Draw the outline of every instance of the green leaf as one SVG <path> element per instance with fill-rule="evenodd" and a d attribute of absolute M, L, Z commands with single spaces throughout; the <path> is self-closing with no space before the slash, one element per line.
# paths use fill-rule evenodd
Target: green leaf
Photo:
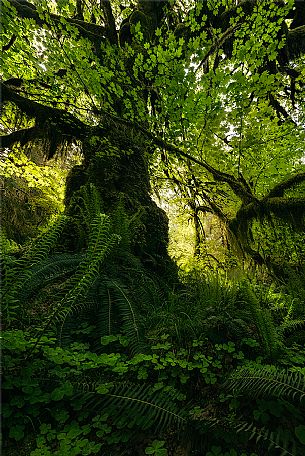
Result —
<path fill-rule="evenodd" d="M 25 426 L 23 425 L 15 425 L 11 427 L 9 433 L 9 437 L 17 441 L 20 441 L 22 438 L 23 440 L 24 434 Z"/>

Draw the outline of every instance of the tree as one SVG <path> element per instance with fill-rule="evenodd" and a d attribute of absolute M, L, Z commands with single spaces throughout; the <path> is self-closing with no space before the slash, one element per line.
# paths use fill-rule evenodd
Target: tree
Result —
<path fill-rule="evenodd" d="M 37 454 L 135 454 L 167 454 L 163 443 L 174 444 L 173 453 L 189 455 L 191 451 L 209 454 L 235 454 L 245 452 L 301 454 L 304 448 L 303 367 L 304 353 L 298 343 L 304 343 L 304 304 L 301 280 L 294 296 L 252 285 L 245 280 L 225 285 L 218 278 L 210 281 L 194 274 L 187 285 L 164 287 L 143 266 L 153 268 L 167 280 L 168 264 L 166 260 L 167 220 L 150 196 L 151 175 L 182 195 L 198 225 L 201 213 L 213 213 L 233 235 L 240 248 L 259 262 L 275 267 L 253 243 L 265 220 L 270 225 L 287 221 L 288 228 L 304 228 L 304 110 L 301 102 L 304 88 L 304 4 L 287 0 L 130 1 L 121 5 L 115 0 L 31 0 L 3 0 L 3 94 L 2 145 L 10 160 L 34 148 L 49 159 L 60 153 L 65 154 L 72 144 L 82 148 L 84 159 L 67 177 L 66 212 L 17 259 L 14 244 L 7 243 L 8 254 L 3 255 L 5 332 L 6 400 L 7 437 L 23 443 L 12 447 L 13 452 Z M 119 221 L 136 220 L 136 231 L 125 238 L 112 228 L 115 216 L 124 214 Z M 263 444 L 269 439 L 275 450 Z M 129 239 L 135 255 L 130 256 Z"/>
<path fill-rule="evenodd" d="M 301 102 L 304 80 L 304 38 L 305 33 L 304 6 L 302 2 L 280 1 L 233 0 L 200 2 L 146 1 L 131 2 L 124 6 L 115 1 L 39 1 L 31 3 L 20 0 L 6 0 L 3 4 L 3 46 L 4 56 L 2 94 L 4 105 L 4 120 L 9 123 L 2 138 L 2 146 L 9 149 L 15 144 L 39 143 L 49 159 L 66 144 L 81 143 L 84 159 L 83 164 L 75 168 L 69 176 L 66 199 L 68 211 L 73 212 L 73 196 L 84 183 L 93 182 L 101 193 L 104 212 L 110 212 L 122 198 L 129 214 L 141 213 L 142 228 L 134 243 L 134 249 L 143 261 L 150 262 L 157 256 L 166 256 L 167 232 L 166 216 L 150 198 L 149 163 L 154 162 L 176 186 L 191 192 L 194 218 L 201 212 L 212 212 L 229 227 L 244 250 L 261 262 L 259 252 L 254 252 L 249 242 L 253 219 L 284 215 L 292 220 L 305 212 L 305 197 L 288 198 L 285 193 L 305 181 L 302 161 L 303 113 Z M 18 128 L 14 128 L 6 113 L 15 105 L 25 118 Z M 254 155 L 255 149 L 259 151 L 259 161 Z"/>

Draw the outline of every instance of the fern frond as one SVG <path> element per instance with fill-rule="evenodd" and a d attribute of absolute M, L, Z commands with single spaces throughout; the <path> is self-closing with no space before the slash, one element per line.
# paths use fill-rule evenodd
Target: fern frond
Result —
<path fill-rule="evenodd" d="M 243 296 L 245 305 L 250 311 L 255 324 L 259 334 L 260 340 L 266 354 L 272 356 L 276 351 L 281 344 L 280 335 L 277 331 L 277 329 L 273 321 L 272 316 L 269 310 L 261 307 L 260 302 L 256 294 L 251 288 L 249 283 L 243 282 L 241 287 L 241 291 Z"/>
<path fill-rule="evenodd" d="M 104 276 L 99 284 L 97 296 L 98 311 L 96 320 L 100 336 L 122 332 L 129 338 L 129 347 L 133 353 L 141 351 L 144 348 L 140 331 L 137 314 L 137 310 L 133 296 L 129 289 L 118 280 Z"/>
<path fill-rule="evenodd" d="M 102 212 L 102 201 L 100 193 L 94 184 L 91 183 L 83 188 L 83 193 L 84 215 L 84 219 L 88 221 L 88 226 L 90 230 L 94 220 L 97 215 Z"/>
<path fill-rule="evenodd" d="M 109 217 L 103 214 L 99 214 L 93 221 L 89 238 L 89 243 L 87 251 L 76 272 L 69 283 L 70 289 L 59 304 L 53 315 L 58 319 L 64 320 L 68 314 L 82 307 L 85 303 L 85 297 L 92 286 L 98 275 L 100 266 L 104 260 L 114 247 L 120 240 L 119 236 L 110 233 L 110 224 Z"/>
<path fill-rule="evenodd" d="M 113 318 L 113 311 L 114 299 L 112 295 L 111 291 L 107 285 L 108 276 L 101 276 L 95 292 L 93 298 L 95 302 L 95 323 L 97 331 L 100 337 L 110 335 L 116 333 L 115 322 Z"/>
<path fill-rule="evenodd" d="M 255 398 L 265 396 L 271 396 L 279 398 L 290 399 L 294 401 L 304 402 L 305 398 L 305 376 L 299 372 L 292 372 L 276 369 L 272 370 L 262 366 L 247 368 L 249 367 L 244 367 L 240 368 L 233 373 L 226 382 L 224 386 L 226 389 L 232 391 L 236 394 L 243 394 Z"/>
<path fill-rule="evenodd" d="M 282 325 L 279 328 L 279 330 L 283 333 L 289 332 L 301 329 L 302 328 L 305 326 L 305 319 L 294 319 L 292 320 L 284 321 Z"/>
<path fill-rule="evenodd" d="M 66 317 L 75 311 L 79 311 L 87 305 L 86 296 L 96 280 L 100 271 L 100 266 L 115 244 L 119 242 L 119 236 L 110 233 L 110 228 L 109 217 L 103 214 L 99 214 L 93 219 L 91 231 L 89 235 L 89 243 L 87 251 L 83 259 L 79 264 L 75 274 L 65 283 L 65 290 L 68 290 L 57 303 L 37 336 L 37 341 L 32 351 L 33 352 L 45 331 L 50 325 L 61 320 L 60 340 L 62 333 Z"/>
<path fill-rule="evenodd" d="M 132 217 L 128 216 L 124 206 L 123 198 L 120 198 L 119 202 L 114 209 L 111 214 L 112 227 L 114 232 L 118 234 L 121 238 L 120 249 L 124 252 L 130 251 L 130 246 L 132 239 L 133 234 L 131 229 Z"/>
<path fill-rule="evenodd" d="M 140 340 L 138 324 L 137 323 L 136 313 L 130 298 L 128 295 L 128 291 L 120 284 L 116 281 L 110 279 L 109 282 L 113 288 L 117 291 L 117 300 L 116 302 L 120 310 L 123 322 L 123 328 L 126 335 L 130 336 L 135 337 L 138 342 Z"/>
<path fill-rule="evenodd" d="M 53 223 L 46 232 L 42 233 L 38 238 L 36 238 L 33 244 L 29 250 L 23 257 L 23 263 L 28 264 L 30 263 L 30 266 L 37 264 L 45 259 L 49 254 L 52 249 L 56 243 L 64 228 L 67 224 L 70 219 L 67 215 L 59 215 Z"/>
<path fill-rule="evenodd" d="M 84 257 L 84 254 L 59 254 L 50 257 L 41 263 L 34 266 L 31 270 L 31 280 L 26 282 L 20 291 L 18 297 L 20 302 L 24 303 L 33 296 L 36 291 L 59 281 L 63 278 L 73 273 L 77 268 Z"/>
<path fill-rule="evenodd" d="M 56 243 L 66 224 L 69 218 L 65 216 L 60 216 L 55 221 L 43 235 L 36 239 L 31 247 L 22 257 L 23 258 L 13 261 L 7 259 L 4 271 L 5 272 L 2 285 L 2 291 L 1 298 L 4 311 L 4 316 L 8 321 L 8 315 L 10 314 L 9 319 L 15 319 L 14 315 L 20 306 L 22 297 L 20 294 L 31 280 L 34 273 L 34 267 L 46 258 Z M 15 311 L 11 312 L 12 308 Z"/>
<path fill-rule="evenodd" d="M 136 385 L 124 383 L 115 386 L 105 392 L 103 386 L 95 385 L 93 388 L 89 386 L 89 389 L 96 391 L 89 393 L 88 398 L 91 396 L 86 405 L 90 411 L 96 410 L 100 408 L 105 409 L 110 413 L 112 422 L 115 423 L 125 417 L 128 423 L 136 419 L 136 424 L 143 430 L 153 427 L 156 432 L 168 429 L 170 427 L 174 425 L 176 429 L 180 429 L 186 426 L 188 422 L 186 410 L 182 408 L 178 400 L 175 402 L 175 397 L 167 395 L 158 391 L 153 391 L 151 385 Z M 86 388 L 88 391 L 88 384 Z"/>
<path fill-rule="evenodd" d="M 8 239 L 2 227 L 1 226 L 0 233 L 0 252 L 1 256 L 5 255 L 9 255 L 12 253 L 18 252 L 20 250 L 21 246 L 17 244 L 14 240 L 10 239 Z"/>
<path fill-rule="evenodd" d="M 95 185 L 90 183 L 81 187 L 75 198 L 76 199 L 75 203 L 78 207 L 79 211 L 81 215 L 82 222 L 87 226 L 88 231 L 90 231 L 92 223 L 97 215 L 102 212 L 102 202 L 100 194 L 97 189 Z"/>
<path fill-rule="evenodd" d="M 248 439 L 251 440 L 255 438 L 257 444 L 262 441 L 268 442 L 268 446 L 267 448 L 268 452 L 273 449 L 276 449 L 280 452 L 276 453 L 280 456 L 298 456 L 297 450 L 296 443 L 287 432 L 282 429 L 278 429 L 275 431 L 265 428 L 259 428 L 252 423 L 245 422 L 241 422 L 236 425 L 236 431 L 239 433 L 244 433 L 248 434 Z"/>

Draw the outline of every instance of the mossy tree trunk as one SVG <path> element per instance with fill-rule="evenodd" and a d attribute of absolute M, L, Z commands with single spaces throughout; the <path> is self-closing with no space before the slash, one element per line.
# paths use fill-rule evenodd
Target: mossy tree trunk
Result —
<path fill-rule="evenodd" d="M 138 256 L 145 265 L 156 270 L 171 262 L 167 254 L 168 232 L 168 223 L 166 215 L 151 198 L 148 167 L 149 161 L 146 141 L 136 128 L 125 125 L 123 119 L 125 111 L 123 100 L 114 97 L 111 107 L 117 114 L 105 115 L 98 126 L 88 125 L 69 112 L 29 99 L 16 90 L 16 80 L 10 80 L 2 85 L 3 101 L 14 105 L 35 122 L 33 127 L 15 132 L 3 138 L 5 147 L 10 147 L 15 143 L 24 144 L 42 140 L 45 151 L 50 158 L 63 144 L 75 141 L 81 144 L 84 156 L 83 163 L 73 168 L 68 177 L 65 202 L 67 213 L 77 218 L 77 213 L 81 210 L 75 202 L 79 191 L 85 184 L 94 184 L 99 193 L 103 213 L 110 214 L 122 203 L 128 215 L 137 217 L 137 229 L 132 244 L 133 253 Z M 140 1 L 117 31 L 111 2 L 101 2 L 101 13 L 105 26 L 93 24 L 89 27 L 82 17 L 68 19 L 69 23 L 78 30 L 79 35 L 90 42 L 97 61 L 103 63 L 105 49 L 112 49 L 114 59 L 116 54 L 124 59 L 124 47 L 126 43 L 137 52 L 138 44 L 134 42 L 134 27 L 139 23 L 147 41 L 154 41 L 154 32 L 164 19 L 164 11 L 168 1 Z M 38 26 L 56 27 L 60 17 L 51 14 L 49 19 L 39 15 L 34 5 L 29 7 L 18 1 L 13 5 L 17 10 L 17 14 L 22 18 L 34 20 Z M 84 247 L 82 239 L 78 239 L 78 230 L 69 228 L 66 233 L 67 247 L 71 250 L 80 250 Z M 150 101 L 149 89 L 142 91 L 143 107 Z M 126 71 L 133 77 L 133 68 L 125 62 Z M 19 86 L 23 84 L 23 80 L 18 80 Z M 106 47 L 101 51 L 101 43 Z M 66 69 L 58 71 L 66 73 Z"/>
<path fill-rule="evenodd" d="M 136 218 L 136 231 L 133 235 L 132 248 L 133 253 L 140 258 L 144 265 L 154 270 L 163 269 L 166 265 L 171 263 L 167 253 L 168 235 L 168 221 L 166 213 L 151 199 L 148 164 L 148 155 L 145 149 L 145 144 L 141 147 L 131 142 L 128 143 L 128 152 L 126 150 L 127 137 L 121 139 L 121 145 L 116 141 L 115 148 L 121 147 L 116 156 L 113 150 L 109 157 L 109 148 L 113 148 L 110 142 L 102 146 L 92 146 L 89 141 L 84 141 L 84 150 L 86 158 L 83 164 L 72 169 L 67 179 L 66 198 L 66 212 L 77 216 L 77 204 L 75 204 L 75 197 L 82 186 L 93 183 L 99 193 L 101 201 L 101 210 L 110 215 L 117 209 L 118 205 L 122 204 L 127 216 Z M 70 248 L 79 249 L 83 247 L 77 238 L 77 233 L 70 232 Z"/>

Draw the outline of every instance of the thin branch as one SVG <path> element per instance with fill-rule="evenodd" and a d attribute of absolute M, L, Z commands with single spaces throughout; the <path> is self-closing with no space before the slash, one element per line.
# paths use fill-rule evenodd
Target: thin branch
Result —
<path fill-rule="evenodd" d="M 83 11 L 82 4 L 82 0 L 76 0 L 77 19 L 84 21 Z"/>
<path fill-rule="evenodd" d="M 232 145 L 228 139 L 228 137 L 222 137 L 216 133 L 211 130 L 212 134 L 222 141 L 229 147 L 233 149 L 234 149 L 234 145 L 233 147 Z"/>
<path fill-rule="evenodd" d="M 14 33 L 11 38 L 7 44 L 2 46 L 2 52 L 8 51 L 13 45 L 16 40 L 17 37 Z"/>
<path fill-rule="evenodd" d="M 305 25 L 302 25 L 289 31 L 286 40 L 286 44 L 288 51 L 290 59 L 294 59 L 299 57 L 305 53 Z"/>
<path fill-rule="evenodd" d="M 210 165 L 205 161 L 200 160 L 172 144 L 168 143 L 158 136 L 156 136 L 141 125 L 115 116 L 110 116 L 119 122 L 141 131 L 145 136 L 153 141 L 155 145 L 167 150 L 168 152 L 172 152 L 179 156 L 187 159 L 194 163 L 195 163 L 207 170 L 212 175 L 215 180 L 227 183 L 231 188 L 236 195 L 246 204 L 252 201 L 257 201 L 253 194 L 249 190 L 249 188 L 245 189 L 244 183 L 241 182 L 232 175 L 228 173 L 223 172 L 216 169 Z"/>
<path fill-rule="evenodd" d="M 278 101 L 270 92 L 269 94 L 269 98 L 270 104 L 275 110 L 280 120 L 281 118 L 280 114 L 286 119 L 290 118 L 292 120 L 288 113 L 287 112 Z M 294 121 L 293 123 L 295 123 Z"/>
<path fill-rule="evenodd" d="M 237 24 L 239 25 L 232 26 L 227 29 L 220 37 L 216 42 L 212 44 L 209 50 L 204 57 L 198 66 L 195 71 L 195 75 L 197 73 L 199 69 L 206 65 L 207 62 L 210 56 L 224 44 L 228 39 L 232 37 L 233 33 L 239 28 L 241 24 Z"/>
<path fill-rule="evenodd" d="M 205 198 L 209 206 L 198 206 L 196 209 L 197 212 L 209 212 L 215 215 L 226 224 L 228 223 L 228 219 L 221 209 L 206 195 L 205 194 Z"/>

